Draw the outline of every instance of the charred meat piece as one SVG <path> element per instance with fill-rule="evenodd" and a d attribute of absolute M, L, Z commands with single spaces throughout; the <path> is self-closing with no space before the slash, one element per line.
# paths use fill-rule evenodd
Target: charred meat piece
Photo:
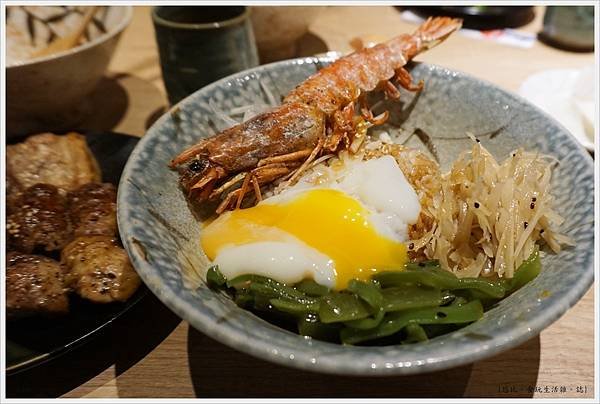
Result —
<path fill-rule="evenodd" d="M 107 183 L 102 184 L 98 183 L 89 183 L 78 188 L 68 194 L 70 215 L 75 237 L 91 235 L 96 235 L 115 236 L 117 232 L 116 207 L 116 191 L 114 185 Z"/>
<path fill-rule="evenodd" d="M 116 301 L 126 301 L 136 290 L 140 284 L 140 278 L 134 270 L 124 249 L 119 246 L 115 238 L 108 236 L 83 236 L 75 239 L 61 251 L 61 262 L 66 270 L 66 284 L 82 297 L 98 303 L 108 303 Z"/>
<path fill-rule="evenodd" d="M 7 218 L 6 228 L 8 245 L 17 250 L 28 253 L 32 252 L 37 248 L 41 248 L 46 251 L 60 250 L 72 239 L 71 227 L 68 213 L 66 196 L 54 186 L 46 184 L 36 184 L 23 192 L 18 199 L 14 210 Z"/>
<path fill-rule="evenodd" d="M 21 196 L 22 190 L 18 181 L 8 171 L 6 174 L 6 214 L 9 215 L 14 212 L 17 208 L 18 204 L 18 200 Z"/>
<path fill-rule="evenodd" d="M 64 286 L 62 270 L 58 262 L 43 256 L 9 252 L 7 256 L 6 277 L 6 301 L 7 317 L 12 318 L 36 314 L 54 315 L 67 313 L 69 309 L 67 291 Z"/>
<path fill-rule="evenodd" d="M 21 143 L 7 146 L 6 153 L 7 172 L 16 180 L 23 190 L 37 183 L 47 183 L 68 191 L 72 190 L 86 183 L 101 181 L 101 173 L 97 162 L 88 147 L 84 136 L 73 132 L 66 135 L 56 135 L 47 133 L 31 136 Z"/>

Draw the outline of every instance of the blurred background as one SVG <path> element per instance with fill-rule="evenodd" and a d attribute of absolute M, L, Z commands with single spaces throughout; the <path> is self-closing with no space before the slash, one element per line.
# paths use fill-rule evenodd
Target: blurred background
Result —
<path fill-rule="evenodd" d="M 594 11 L 592 6 L 529 7 L 525 6 L 357 7 L 156 7 L 101 7 L 86 27 L 77 43 L 71 49 L 53 54 L 50 44 L 73 33 L 85 18 L 86 7 L 46 7 L 16 6 L 7 8 L 7 59 L 8 134 L 77 129 L 111 130 L 140 136 L 172 104 L 190 93 L 219 78 L 256 65 L 296 57 L 323 55 L 336 57 L 411 30 L 426 17 L 432 15 L 449 15 L 464 18 L 464 29 L 444 45 L 420 56 L 416 60 L 439 64 L 469 73 L 522 95 L 556 117 L 590 150 L 593 146 L 593 86 L 589 84 L 594 80 Z"/>

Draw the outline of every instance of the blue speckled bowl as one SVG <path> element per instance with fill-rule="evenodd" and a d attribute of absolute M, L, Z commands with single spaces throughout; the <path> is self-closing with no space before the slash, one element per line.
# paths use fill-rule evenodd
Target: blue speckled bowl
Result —
<path fill-rule="evenodd" d="M 132 153 L 121 180 L 118 197 L 118 218 L 121 235 L 135 267 L 146 284 L 167 306 L 197 329 L 225 344 L 260 358 L 286 365 L 322 372 L 353 375 L 411 374 L 456 366 L 488 357 L 520 344 L 536 335 L 559 317 L 578 301 L 593 282 L 594 220 L 593 160 L 569 133 L 551 118 L 525 101 L 490 84 L 461 73 L 433 65 L 417 64 L 411 69 L 415 79 L 425 79 L 425 91 L 411 102 L 411 95 L 403 98 L 409 102 L 396 104 L 392 111 L 392 123 L 401 123 L 400 128 L 390 126 L 389 130 L 403 140 L 418 127 L 433 136 L 441 164 L 446 169 L 459 152 L 471 146 L 464 136 L 467 131 L 480 136 L 483 143 L 497 158 L 504 158 L 512 150 L 520 146 L 554 156 L 561 162 L 554 172 L 553 186 L 557 211 L 567 219 L 561 229 L 576 241 L 577 245 L 556 255 L 547 254 L 543 259 L 543 271 L 537 279 L 503 301 L 477 322 L 453 333 L 420 344 L 378 347 L 359 347 L 345 346 L 307 339 L 277 327 L 238 307 L 230 300 L 204 286 L 189 288 L 188 274 L 205 269 L 206 259 L 199 247 L 200 227 L 190 212 L 177 182 L 177 174 L 167 168 L 168 161 L 185 147 L 215 132 L 209 100 L 225 111 L 237 106 L 246 105 L 265 95 L 258 82 L 258 77 L 275 95 L 284 94 L 329 60 L 309 58 L 281 62 L 256 68 L 228 77 L 198 91 L 177 105 L 154 124 Z M 424 148 L 414 135 L 407 144 Z"/>

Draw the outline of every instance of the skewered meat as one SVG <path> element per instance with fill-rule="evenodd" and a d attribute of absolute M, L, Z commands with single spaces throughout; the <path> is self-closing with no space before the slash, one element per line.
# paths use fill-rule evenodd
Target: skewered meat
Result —
<path fill-rule="evenodd" d="M 133 294 L 140 284 L 140 278 L 134 270 L 124 249 L 118 246 L 116 238 L 109 236 L 83 236 L 75 239 L 64 248 L 61 253 L 61 262 L 67 270 L 66 281 L 71 288 L 82 297 L 98 303 L 109 303 L 115 301 L 125 301 Z"/>
<path fill-rule="evenodd" d="M 68 195 L 70 215 L 74 231 L 74 236 L 100 235 L 113 236 L 117 235 L 116 206 L 116 191 L 114 186 L 109 183 L 90 183 L 84 185 L 69 193 Z"/>
<path fill-rule="evenodd" d="M 125 251 L 118 242 L 116 215 L 116 189 L 112 184 L 100 183 L 101 175 L 96 161 L 88 148 L 84 136 L 74 133 L 62 136 L 47 133 L 34 136 L 19 144 L 7 146 L 7 247 L 21 252 L 10 252 L 7 271 L 7 303 L 11 318 L 34 313 L 64 313 L 68 311 L 68 292 L 73 291 L 92 302 L 105 303 L 127 300 L 142 283 L 133 268 Z M 51 252 L 61 250 L 61 264 L 50 258 L 28 254 L 34 252 Z"/>
<path fill-rule="evenodd" d="M 64 287 L 62 270 L 58 262 L 47 257 L 36 255 L 32 255 L 15 252 L 9 252 L 7 256 L 6 277 L 6 305 L 8 317 L 19 317 L 38 313 L 50 315 L 67 313 L 69 309 L 67 291 Z"/>
<path fill-rule="evenodd" d="M 6 150 L 7 172 L 12 175 L 22 189 L 27 188 L 38 183 L 46 183 L 70 191 L 86 183 L 101 181 L 101 173 L 97 162 L 88 147 L 84 136 L 73 132 L 62 136 L 47 133 L 31 136 L 23 142 L 13 145 L 9 145 Z"/>
<path fill-rule="evenodd" d="M 28 253 L 32 252 L 37 248 L 42 248 L 46 251 L 52 251 L 61 249 L 71 240 L 72 236 L 67 206 L 66 196 L 54 186 L 46 184 L 36 184 L 23 192 L 17 200 L 14 210 L 7 218 L 7 237 L 8 245 L 17 250 Z"/>

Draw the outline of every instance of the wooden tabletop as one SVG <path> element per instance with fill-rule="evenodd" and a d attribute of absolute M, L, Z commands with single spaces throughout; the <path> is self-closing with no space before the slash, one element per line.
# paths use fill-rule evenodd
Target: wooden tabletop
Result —
<path fill-rule="evenodd" d="M 300 371 L 264 362 L 231 349 L 197 331 L 176 316 L 150 293 L 138 304 L 86 344 L 46 364 L 8 378 L 6 394 L 10 397 L 333 397 L 565 397 L 581 398 L 594 396 L 594 294 L 591 288 L 582 299 L 561 318 L 537 336 L 516 348 L 489 359 L 453 369 L 419 376 L 378 378 L 340 377 Z M 135 7 L 133 21 L 123 36 L 106 76 L 92 97 L 98 113 L 86 123 L 86 128 L 109 130 L 142 136 L 147 128 L 167 108 L 149 7 Z M 527 49 L 504 45 L 488 40 L 477 40 L 458 34 L 440 46 L 422 55 L 417 59 L 461 70 L 515 92 L 528 75 L 543 69 L 581 67 L 594 63 L 593 54 L 569 53 L 551 48 L 539 42 Z M 414 29 L 414 25 L 403 20 L 398 9 L 391 7 L 325 7 L 311 24 L 309 33 L 299 40 L 299 55 L 308 55 L 329 50 L 350 50 L 349 41 L 356 36 L 375 36 L 383 39 Z M 530 32 L 539 32 L 543 10 L 538 8 L 536 19 L 523 29 Z"/>

